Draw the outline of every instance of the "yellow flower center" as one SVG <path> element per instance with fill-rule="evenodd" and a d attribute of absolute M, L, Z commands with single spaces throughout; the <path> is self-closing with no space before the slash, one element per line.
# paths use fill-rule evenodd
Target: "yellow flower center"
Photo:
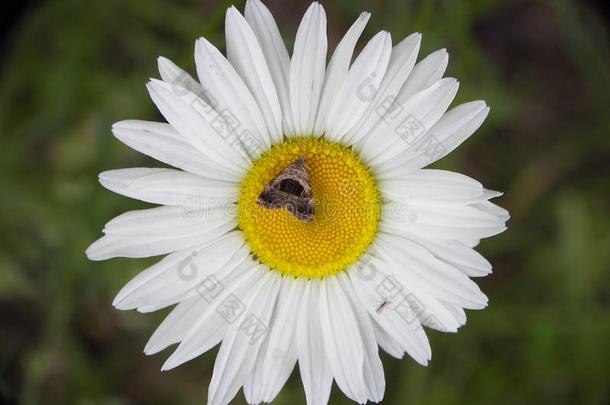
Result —
<path fill-rule="evenodd" d="M 238 206 L 239 225 L 252 252 L 263 264 L 285 275 L 309 278 L 320 278 L 341 272 L 357 260 L 369 247 L 376 235 L 380 216 L 380 199 L 374 177 L 353 151 L 339 144 L 320 139 L 306 138 L 289 139 L 273 147 L 254 162 L 241 184 Z M 300 220 L 285 208 L 268 208 L 256 203 L 262 191 L 285 169 L 300 158 L 304 159 L 314 199 L 314 215 L 311 221 Z"/>

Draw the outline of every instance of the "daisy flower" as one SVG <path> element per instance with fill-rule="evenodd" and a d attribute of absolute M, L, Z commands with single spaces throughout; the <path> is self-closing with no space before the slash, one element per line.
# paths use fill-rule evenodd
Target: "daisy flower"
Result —
<path fill-rule="evenodd" d="M 443 77 L 449 59 L 445 50 L 435 52 L 416 62 L 422 36 L 417 32 L 394 44 L 388 31 L 373 35 L 352 62 L 353 52 L 371 14 L 361 13 L 327 60 L 326 16 L 322 5 L 313 2 L 299 25 L 291 57 L 269 10 L 258 0 L 247 0 L 244 16 L 232 6 L 226 12 L 226 56 L 204 38 L 197 40 L 194 51 L 198 81 L 164 57 L 158 60 L 161 80 L 151 79 L 146 88 L 167 123 L 131 120 L 115 123 L 112 133 L 127 146 L 176 168 L 134 168 L 105 171 L 98 176 L 103 186 L 117 193 L 161 206 L 124 213 L 105 224 L 104 235 L 86 250 L 90 260 L 168 255 L 135 277 L 120 291 L 112 305 L 121 310 L 153 311 L 176 305 L 149 340 L 144 353 L 152 354 L 179 343 L 162 368 L 167 371 L 200 355 L 220 344 L 208 393 L 208 404 L 227 405 L 241 388 L 251 405 L 274 400 L 297 364 L 308 404 L 327 404 L 333 380 L 346 396 L 359 403 L 382 401 L 386 384 L 378 348 L 399 359 L 406 353 L 423 366 L 431 359 L 431 349 L 423 327 L 453 333 L 467 321 L 464 309 L 483 309 L 488 300 L 471 278 L 490 274 L 490 263 L 473 249 L 481 239 L 504 231 L 508 213 L 488 200 L 501 194 L 484 189 L 480 183 L 459 173 L 423 168 L 451 152 L 480 126 L 490 111 L 484 101 L 474 101 L 449 109 L 459 87 L 456 79 Z"/>

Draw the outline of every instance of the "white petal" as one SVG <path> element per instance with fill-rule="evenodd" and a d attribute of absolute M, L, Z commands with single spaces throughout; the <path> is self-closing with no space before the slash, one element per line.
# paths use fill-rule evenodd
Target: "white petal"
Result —
<path fill-rule="evenodd" d="M 262 347 L 254 370 L 250 378 L 244 386 L 244 393 L 249 403 L 272 402 L 279 393 L 292 372 L 297 360 L 296 330 L 298 314 L 306 284 L 304 280 L 290 277 L 283 277 L 282 284 L 275 311 L 268 336 Z"/>
<path fill-rule="evenodd" d="M 240 232 L 231 232 L 223 237 L 210 243 L 168 255 L 159 262 L 140 273 L 122 288 L 113 303 L 116 308 L 126 310 L 138 307 L 161 304 L 171 305 L 177 302 L 188 292 L 199 293 L 201 288 L 206 288 L 207 283 L 220 278 L 242 265 L 249 257 L 249 250 L 244 244 L 244 240 Z"/>
<path fill-rule="evenodd" d="M 102 172 L 99 176 L 100 183 L 109 190 L 129 197 L 156 204 L 190 206 L 196 209 L 198 203 L 202 206 L 223 205 L 236 200 L 239 192 L 238 187 L 235 183 L 230 183 L 206 178 L 185 172 L 170 169 L 152 168 L 129 168 Z"/>
<path fill-rule="evenodd" d="M 227 58 L 244 81 L 259 105 L 262 114 L 272 143 L 278 143 L 283 139 L 282 122 L 282 114 L 277 93 L 262 50 L 254 33 L 244 18 L 235 7 L 230 7 L 227 11 L 225 28 L 226 36 Z"/>
<path fill-rule="evenodd" d="M 364 288 L 357 288 L 356 291 L 364 291 L 374 298 L 375 314 L 371 317 L 396 339 L 404 344 L 412 343 L 410 347 L 406 345 L 405 350 L 417 361 L 425 366 L 430 358 L 431 353 L 428 341 L 419 323 L 443 332 L 456 332 L 460 324 L 442 302 L 423 291 L 420 287 L 405 270 L 403 264 L 386 256 L 375 247 L 371 252 L 374 256 L 368 255 L 364 257 L 365 264 L 364 269 L 370 269 L 363 272 L 362 264 L 356 268 L 365 283 Z M 369 296 L 367 308 L 371 309 L 371 300 Z M 383 261 L 376 256 L 384 257 Z M 380 306 L 386 302 L 385 308 Z M 356 280 L 356 276 L 351 279 Z"/>
<path fill-rule="evenodd" d="M 202 87 L 193 77 L 170 60 L 163 57 L 158 57 L 158 70 L 163 81 L 173 86 L 177 86 L 176 91 L 180 91 L 179 88 L 183 88 L 202 97 L 209 105 L 209 99 L 207 99 Z"/>
<path fill-rule="evenodd" d="M 312 3 L 305 14 L 299 27 L 296 36 L 293 54 L 290 65 L 289 88 L 292 111 L 295 123 L 295 133 L 286 133 L 290 136 L 297 135 L 303 136 L 311 134 L 313 130 L 315 117 L 318 108 L 321 91 L 325 75 L 327 45 L 326 30 L 326 16 L 323 7 L 318 3 Z"/>
<path fill-rule="evenodd" d="M 455 305 L 443 303 L 444 306 L 449 310 L 459 323 L 462 327 L 466 324 L 467 320 L 466 314 L 463 308 L 460 307 Z"/>
<path fill-rule="evenodd" d="M 375 334 L 376 339 L 381 349 L 391 356 L 397 359 L 402 359 L 404 356 L 404 350 L 398 341 L 383 330 L 377 323 L 373 323 Z"/>
<path fill-rule="evenodd" d="M 415 361 L 426 366 L 431 356 L 430 345 L 416 314 L 411 306 L 407 293 L 400 285 L 391 283 L 392 279 L 389 272 L 387 263 L 371 256 L 364 256 L 361 263 L 352 267 L 349 271 L 350 281 L 359 299 L 378 329 L 386 335 L 386 346 L 391 344 L 390 349 L 395 357 L 401 357 L 405 350 Z M 400 351 L 393 345 L 398 343 Z M 382 306 L 384 303 L 388 308 Z"/>
<path fill-rule="evenodd" d="M 195 52 L 195 58 L 198 76 L 202 86 L 217 103 L 212 106 L 219 113 L 222 120 L 223 130 L 235 132 L 252 156 L 256 156 L 270 147 L 271 141 L 261 111 L 249 89 L 230 63 L 220 52 L 217 48 L 204 38 L 199 38 L 196 43 Z"/>
<path fill-rule="evenodd" d="M 245 9 L 245 17 L 256 36 L 260 44 L 277 91 L 282 110 L 283 117 L 282 119 L 284 132 L 289 133 L 295 132 L 290 102 L 289 89 L 289 84 L 290 58 L 276 23 L 268 9 L 264 6 L 260 0 L 248 0 Z"/>
<path fill-rule="evenodd" d="M 220 343 L 225 335 L 229 326 L 225 319 L 214 310 L 210 308 L 209 304 L 197 313 L 194 311 L 201 308 L 193 308 L 194 324 L 184 325 L 189 328 L 186 333 L 179 337 L 180 340 L 171 343 L 176 343 L 181 342 L 175 352 L 163 364 L 161 370 L 164 371 L 170 370 L 205 353 Z M 201 321 L 205 321 L 205 328 L 196 327 Z"/>
<path fill-rule="evenodd" d="M 339 141 L 360 121 L 374 100 L 386 71 L 391 53 L 392 45 L 390 33 L 381 31 L 370 40 L 354 62 L 330 109 L 327 122 L 325 135 L 329 140 Z"/>
<path fill-rule="evenodd" d="M 333 378 L 328 359 L 325 353 L 322 332 L 322 326 L 320 322 L 320 313 L 319 304 L 321 285 L 321 281 L 316 279 L 307 281 L 303 298 L 298 312 L 297 341 L 299 368 L 301 378 L 305 392 L 308 405 L 326 405 L 329 399 Z"/>
<path fill-rule="evenodd" d="M 150 355 L 157 353 L 171 345 L 180 342 L 189 331 L 204 309 L 208 306 L 208 302 L 199 296 L 195 296 L 181 302 L 177 305 L 157 328 L 147 343 L 144 350 L 145 354 Z"/>
<path fill-rule="evenodd" d="M 462 273 L 452 266 L 435 258 L 430 252 L 420 246 L 405 238 L 380 234 L 376 242 L 376 247 L 384 260 L 391 264 L 401 267 L 404 278 L 409 280 L 410 284 L 414 289 L 418 289 L 438 299 L 470 309 L 481 309 L 487 305 L 487 298 L 475 283 Z"/>
<path fill-rule="evenodd" d="M 176 88 L 162 81 L 152 79 L 147 85 L 151 98 L 168 122 L 196 148 L 210 160 L 222 167 L 235 170 L 234 167 L 245 171 L 249 166 L 249 159 L 244 156 L 242 146 L 236 142 L 235 138 L 231 138 L 232 133 L 225 133 L 216 124 L 218 115 L 211 106 L 198 96 L 184 88 L 176 92 Z"/>
<path fill-rule="evenodd" d="M 472 248 L 462 243 L 455 241 L 444 241 L 431 238 L 427 239 L 422 238 L 417 235 L 411 235 L 407 236 L 412 240 L 416 241 L 417 243 L 431 252 L 438 258 L 456 267 L 465 274 L 470 277 L 481 277 L 491 273 L 492 267 L 488 260 L 486 259 Z"/>
<path fill-rule="evenodd" d="M 247 311 L 245 304 L 246 300 L 250 298 L 252 285 L 259 283 L 265 272 L 256 266 L 243 269 L 218 282 L 223 288 L 218 294 L 206 297 L 207 301 L 186 334 L 181 338 L 181 343 L 171 356 L 165 362 L 162 369 L 168 370 L 176 367 L 199 356 L 209 350 L 221 341 L 230 332 L 229 327 L 243 319 L 242 314 Z"/>
<path fill-rule="evenodd" d="M 393 158 L 374 166 L 376 175 L 381 178 L 395 178 L 423 167 L 440 159 L 452 151 L 475 132 L 483 122 L 489 113 L 489 107 L 482 101 L 474 101 L 457 106 L 448 112 L 428 131 L 408 149 Z"/>
<path fill-rule="evenodd" d="M 363 373 L 366 386 L 368 390 L 368 399 L 373 402 L 381 402 L 384 396 L 385 388 L 385 380 L 383 366 L 379 357 L 378 348 L 372 321 L 357 297 L 348 277 L 342 273 L 337 276 L 343 291 L 348 298 L 351 304 L 362 340 L 364 352 L 364 356 Z"/>
<path fill-rule="evenodd" d="M 412 301 L 412 307 L 417 308 L 415 311 L 422 325 L 437 331 L 448 333 L 455 333 L 463 325 L 456 317 L 455 313 L 447 308 L 446 303 L 430 295 L 420 291 L 410 293 L 410 297 Z"/>
<path fill-rule="evenodd" d="M 189 74 L 168 59 L 163 57 L 158 57 L 158 67 L 162 80 L 169 85 L 171 92 L 180 95 L 186 96 L 187 100 L 189 104 L 201 104 L 194 96 L 198 97 L 204 102 L 203 106 L 200 110 L 210 123 L 220 120 L 218 112 L 215 108 L 219 107 L 219 103 L 209 89 L 206 89 Z"/>
<path fill-rule="evenodd" d="M 234 182 L 239 182 L 242 173 L 232 168 L 225 169 L 216 165 L 210 164 L 208 159 L 183 137 L 169 124 L 134 120 L 128 120 L 115 123 L 112 128 L 114 136 L 122 142 L 137 151 L 145 154 L 159 161 L 184 170 L 188 172 L 211 178 Z"/>
<path fill-rule="evenodd" d="M 164 303 L 160 303 L 160 304 L 147 305 L 138 307 L 136 308 L 137 312 L 142 313 L 151 313 L 165 308 L 169 306 Z"/>
<path fill-rule="evenodd" d="M 419 92 L 431 86 L 442 78 L 448 65 L 448 55 L 445 49 L 441 49 L 430 54 L 415 65 L 411 73 L 402 86 L 397 96 L 397 101 L 402 104 Z"/>
<path fill-rule="evenodd" d="M 504 221 L 508 221 L 510 218 L 509 212 L 505 209 L 489 201 L 484 201 L 476 203 L 472 205 L 482 211 L 494 216 Z"/>
<path fill-rule="evenodd" d="M 90 260 L 103 260 L 115 257 L 147 257 L 165 254 L 215 240 L 235 227 L 237 221 L 231 207 L 208 208 L 194 214 L 181 207 L 162 206 L 150 209 L 127 212 L 115 218 L 105 225 L 104 231 L 105 236 L 97 240 L 87 249 L 86 253 Z"/>
<path fill-rule="evenodd" d="M 412 71 L 419 51 L 421 40 L 421 34 L 415 33 L 404 39 L 393 48 L 387 70 L 370 106 L 366 113 L 344 140 L 351 144 L 357 143 L 373 129 L 378 123 L 381 118 L 388 114 L 395 102 L 400 90 Z"/>
<path fill-rule="evenodd" d="M 367 398 L 367 389 L 363 374 L 364 358 L 364 351 L 362 339 L 355 316 L 348 300 L 341 288 L 335 276 L 331 276 L 322 280 L 319 306 L 321 326 L 325 352 L 337 384 L 346 396 L 359 403 L 365 403 Z"/>
<path fill-rule="evenodd" d="M 460 242 L 469 247 L 474 248 L 480 244 L 481 239 L 469 239 L 465 238 L 460 241 Z"/>
<path fill-rule="evenodd" d="M 389 233 L 401 235 L 404 230 L 411 234 L 416 234 L 426 238 L 437 238 L 441 240 L 457 240 L 465 243 L 474 239 L 479 239 L 493 236 L 506 230 L 505 219 L 481 210 L 474 205 L 448 205 L 440 206 L 420 204 L 410 204 L 406 210 L 397 209 L 390 203 L 382 207 L 382 221 L 380 229 Z"/>
<path fill-rule="evenodd" d="M 363 159 L 370 165 L 374 167 L 380 163 L 386 161 L 407 149 L 415 142 L 419 140 L 443 115 L 449 106 L 456 94 L 459 86 L 457 81 L 452 78 L 445 78 L 418 93 L 403 103 L 398 104 L 396 112 L 391 116 L 385 116 L 367 137 L 363 141 L 362 146 L 358 145 L 358 149 L 363 155 Z"/>
<path fill-rule="evenodd" d="M 356 44 L 366 25 L 371 15 L 370 13 L 361 13 L 357 20 L 351 26 L 337 46 L 331 58 L 326 71 L 325 79 L 315 123 L 314 135 L 322 135 L 326 130 L 328 119 L 328 110 L 336 100 L 337 95 L 343 84 L 348 73 L 353 54 Z"/>
<path fill-rule="evenodd" d="M 230 326 L 225 337 L 222 342 L 214 367 L 213 375 L 210 384 L 208 394 L 208 405 L 225 405 L 229 403 L 246 380 L 252 371 L 264 336 L 266 333 L 278 293 L 281 277 L 274 271 L 264 270 L 265 274 L 256 285 L 252 286 L 253 298 L 242 300 L 245 308 L 244 314 Z"/>
<path fill-rule="evenodd" d="M 381 179 L 378 183 L 384 198 L 395 203 L 398 209 L 400 202 L 406 208 L 409 204 L 420 205 L 442 205 L 454 204 L 466 205 L 484 201 L 502 194 L 485 190 L 479 182 L 467 176 L 454 172 L 432 169 L 422 169 L 396 178 L 388 179 Z"/>

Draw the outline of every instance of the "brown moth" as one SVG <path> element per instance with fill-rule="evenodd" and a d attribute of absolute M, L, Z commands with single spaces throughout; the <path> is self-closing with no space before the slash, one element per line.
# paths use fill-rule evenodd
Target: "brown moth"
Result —
<path fill-rule="evenodd" d="M 272 180 L 259 195 L 257 202 L 259 205 L 269 209 L 286 209 L 293 215 L 300 220 L 308 223 L 314 220 L 314 200 L 306 163 L 303 157 L 299 157 L 298 159 L 289 165 Z"/>

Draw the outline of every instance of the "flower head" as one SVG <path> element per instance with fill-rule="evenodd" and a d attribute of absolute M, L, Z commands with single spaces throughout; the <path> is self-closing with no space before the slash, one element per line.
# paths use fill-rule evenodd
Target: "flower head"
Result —
<path fill-rule="evenodd" d="M 270 402 L 276 397 L 298 362 L 308 404 L 327 404 L 333 379 L 346 396 L 360 403 L 381 401 L 386 388 L 378 348 L 399 359 L 406 353 L 423 366 L 431 359 L 431 350 L 423 326 L 451 333 L 466 323 L 465 309 L 482 309 L 488 300 L 471 278 L 490 274 L 491 265 L 473 249 L 481 239 L 503 232 L 509 213 L 487 200 L 499 195 L 464 174 L 423 168 L 452 151 L 480 126 L 490 110 L 482 100 L 466 103 L 447 111 L 459 87 L 455 79 L 443 78 L 448 54 L 442 49 L 416 62 L 422 35 L 413 34 L 393 45 L 389 32 L 375 34 L 351 63 L 354 49 L 370 15 L 362 13 L 336 47 L 327 66 L 326 18 L 322 5 L 313 2 L 298 28 L 292 57 L 288 53 L 271 14 L 259 0 L 248 0 L 244 17 L 233 6 L 226 13 L 227 57 L 203 37 L 196 42 L 195 53 L 198 81 L 164 57 L 159 59 L 160 80 L 152 79 L 147 85 L 151 98 L 168 122 L 122 121 L 112 127 L 116 137 L 134 149 L 179 169 L 135 168 L 106 171 L 99 178 L 107 189 L 160 207 L 128 212 L 108 222 L 103 236 L 86 250 L 90 260 L 168 255 L 127 283 L 113 302 L 118 309 L 148 312 L 176 305 L 145 346 L 148 355 L 180 343 L 162 369 L 171 369 L 221 344 L 207 398 L 210 405 L 228 404 L 242 386 L 248 403 Z"/>

